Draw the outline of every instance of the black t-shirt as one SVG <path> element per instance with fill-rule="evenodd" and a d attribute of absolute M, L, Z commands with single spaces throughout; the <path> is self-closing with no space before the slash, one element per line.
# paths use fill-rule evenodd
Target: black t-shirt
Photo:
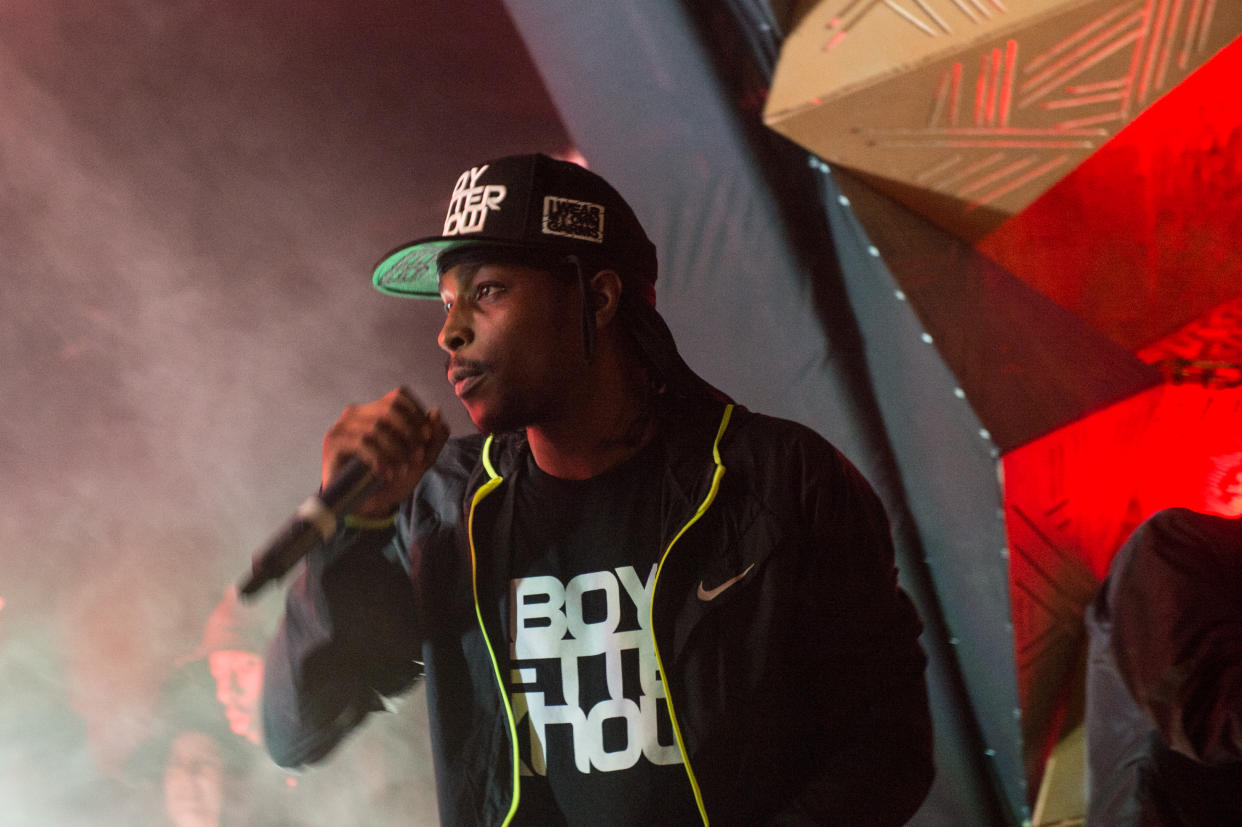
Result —
<path fill-rule="evenodd" d="M 518 726 L 522 778 L 517 823 L 615 825 L 702 823 L 674 734 L 649 628 L 649 608 L 656 567 L 661 556 L 660 503 L 662 449 L 658 439 L 619 466 L 587 481 L 561 480 L 543 473 L 530 458 L 518 484 L 508 621 L 512 668 L 509 689 Z"/>

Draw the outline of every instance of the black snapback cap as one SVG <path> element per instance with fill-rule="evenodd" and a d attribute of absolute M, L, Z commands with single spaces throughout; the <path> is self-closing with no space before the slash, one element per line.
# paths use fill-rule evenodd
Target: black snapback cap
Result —
<path fill-rule="evenodd" d="M 578 256 L 611 266 L 652 305 L 657 271 L 656 250 L 630 207 L 615 189 L 601 177 L 579 165 L 540 154 L 501 157 L 463 172 L 454 183 L 442 233 L 404 244 L 385 255 L 374 268 L 372 282 L 377 289 L 390 295 L 439 299 L 439 256 L 447 251 L 467 247 L 495 246 Z"/>

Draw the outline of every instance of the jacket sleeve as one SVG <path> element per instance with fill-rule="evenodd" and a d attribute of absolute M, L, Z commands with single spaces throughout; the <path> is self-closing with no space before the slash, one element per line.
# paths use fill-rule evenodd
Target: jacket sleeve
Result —
<path fill-rule="evenodd" d="M 274 761 L 284 767 L 299 767 L 323 759 L 369 713 L 384 708 L 383 698 L 407 690 L 421 674 L 418 659 L 420 646 L 412 585 L 399 556 L 405 534 L 403 519 L 398 521 L 401 531 L 342 529 L 330 546 L 312 552 L 288 592 L 284 618 L 267 652 L 262 703 L 266 747 Z"/>
<path fill-rule="evenodd" d="M 1107 592 L 1112 613 L 1112 655 L 1131 695 L 1172 749 L 1204 764 L 1242 761 L 1242 520 L 1209 516 L 1182 509 L 1170 509 L 1156 513 L 1136 530 L 1114 560 Z"/>
<path fill-rule="evenodd" d="M 934 776 L 932 725 L 925 676 L 926 658 L 918 640 L 923 625 L 911 600 L 898 584 L 889 524 L 881 502 L 860 473 L 834 450 L 805 480 L 803 500 L 807 550 L 803 576 L 802 615 L 816 623 L 818 644 L 808 649 L 802 696 L 808 713 L 807 739 L 815 738 L 817 766 L 810 781 L 774 823 L 783 824 L 902 825 L 914 815 L 928 793 Z"/>

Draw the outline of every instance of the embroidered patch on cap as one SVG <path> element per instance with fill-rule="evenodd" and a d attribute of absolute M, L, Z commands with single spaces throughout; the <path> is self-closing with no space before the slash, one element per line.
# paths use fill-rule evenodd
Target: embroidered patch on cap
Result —
<path fill-rule="evenodd" d="M 487 164 L 462 173 L 455 184 L 445 220 L 443 232 L 443 236 L 454 236 L 466 233 L 481 232 L 491 211 L 498 210 L 507 193 L 507 188 L 503 185 L 480 185 L 477 180 L 488 168 Z"/>
<path fill-rule="evenodd" d="M 604 206 L 596 204 L 553 196 L 545 196 L 543 204 L 542 233 L 600 243 L 604 242 Z"/>

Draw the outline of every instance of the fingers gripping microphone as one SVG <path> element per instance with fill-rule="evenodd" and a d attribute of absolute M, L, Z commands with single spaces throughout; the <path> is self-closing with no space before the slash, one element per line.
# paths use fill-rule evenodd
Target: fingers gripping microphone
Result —
<path fill-rule="evenodd" d="M 253 556 L 251 572 L 239 587 L 239 594 L 244 597 L 254 594 L 269 582 L 280 578 L 313 549 L 328 540 L 336 533 L 340 519 L 349 514 L 366 500 L 376 489 L 380 482 L 364 462 L 356 458 L 350 458 L 319 494 L 310 497 L 300 506 L 286 525 L 280 530 Z"/>

